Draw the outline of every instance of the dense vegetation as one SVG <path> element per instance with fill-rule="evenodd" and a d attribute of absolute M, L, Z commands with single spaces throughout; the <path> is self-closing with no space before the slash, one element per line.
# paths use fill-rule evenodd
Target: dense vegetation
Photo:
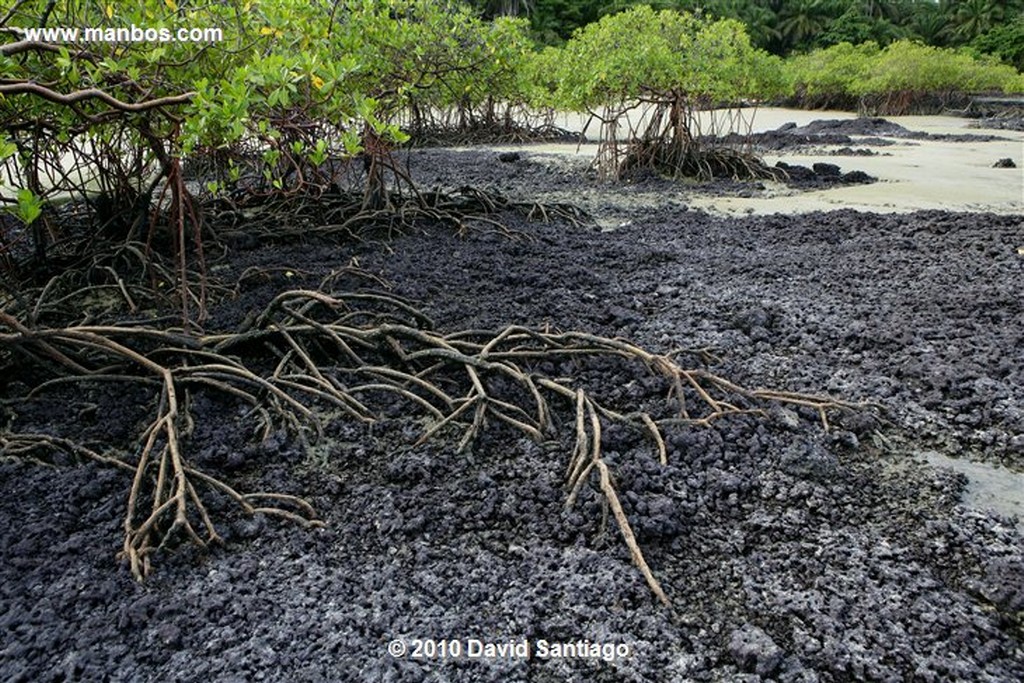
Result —
<path fill-rule="evenodd" d="M 781 56 L 847 42 L 855 44 L 871 41 L 884 45 L 903 38 L 939 47 L 975 45 L 982 50 L 996 42 L 1011 51 L 1003 53 L 1012 60 L 1022 50 L 1021 43 L 1008 41 L 1005 26 L 1020 21 L 1024 3 L 1019 0 L 628 0 L 472 0 L 471 5 L 488 16 L 511 15 L 528 17 L 534 34 L 544 43 L 558 43 L 568 40 L 576 29 L 601 18 L 636 5 L 646 4 L 656 9 L 671 9 L 740 20 L 746 25 L 753 44 Z"/>
<path fill-rule="evenodd" d="M 966 94 L 990 92 L 1011 94 L 1024 92 L 1024 79 L 1015 68 L 986 55 L 976 57 L 969 52 L 928 46 L 902 39 L 881 48 L 872 41 L 855 46 L 845 43 L 791 57 L 786 64 L 786 72 L 797 104 L 808 107 L 836 107 L 889 115 L 936 112 L 948 107 L 962 106 L 966 101 Z"/>
<path fill-rule="evenodd" d="M 248 196 L 318 196 L 335 191 L 362 193 L 358 210 L 384 209 L 407 179 L 390 161 L 389 150 L 407 139 L 405 129 L 420 133 L 432 123 L 455 121 L 462 128 L 498 123 L 500 108 L 522 100 L 520 61 L 530 52 L 520 20 L 484 22 L 460 6 L 422 0 L 368 1 L 336 7 L 314 4 L 300 7 L 278 0 L 237 0 L 186 11 L 161 0 L 126 6 L 39 2 L 20 2 L 3 20 L 14 40 L 0 47 L 0 160 L 6 158 L 6 180 L 18 193 L 4 200 L 25 223 L 49 221 L 38 209 L 56 196 L 94 202 L 108 228 L 139 239 L 141 224 L 162 221 L 176 231 L 175 249 L 183 253 L 186 238 L 199 244 L 198 218 L 182 179 L 184 158 L 211 168 L 205 192 L 222 197 L 242 187 Z M 224 39 L 216 42 L 96 42 L 80 45 L 29 39 L 21 29 L 40 25 L 64 27 L 200 27 L 221 29 Z M 58 228 L 47 224 L 30 237 L 39 256 Z M 0 256 L 12 253 L 13 245 L 2 245 Z"/>
<path fill-rule="evenodd" d="M 411 134 L 421 141 L 446 133 L 514 138 L 551 127 L 544 115 L 558 108 L 600 113 L 612 128 L 630 103 L 647 103 L 663 123 L 633 137 L 687 140 L 701 137 L 693 112 L 717 105 L 792 97 L 802 106 L 841 106 L 875 112 L 901 113 L 923 107 L 942 108 L 964 92 L 1022 92 L 1024 83 L 1014 69 L 995 61 L 1021 62 L 1024 19 L 1001 23 L 1019 9 L 1015 3 L 714 2 L 654 4 L 702 10 L 696 14 L 638 8 L 617 12 L 632 3 L 591 4 L 530 1 L 477 4 L 476 9 L 503 16 L 488 22 L 461 3 L 406 0 L 294 5 L 271 0 L 239 1 L 186 10 L 170 2 L 150 2 L 131 7 L 21 1 L 1 19 L 10 36 L 34 26 L 218 27 L 225 39 L 208 43 L 166 42 L 90 43 L 88 47 L 13 39 L 0 50 L 0 126 L 4 132 L 0 158 L 7 158 L 10 209 L 25 223 L 48 219 L 41 209 L 49 196 L 88 198 L 100 190 L 109 205 L 100 208 L 129 226 L 143 222 L 153 190 L 162 186 L 174 210 L 164 217 L 184 230 L 190 218 L 177 180 L 182 156 L 208 156 L 216 172 L 207 189 L 222 194 L 244 180 L 250 192 L 319 193 L 344 181 L 365 191 L 362 208 L 377 208 L 404 179 L 387 161 L 387 150 Z M 579 28 L 561 47 L 537 48 L 538 23 L 559 17 L 557 33 L 603 15 L 604 19 Z M 326 160 L 364 158 L 366 175 Z M 905 37 L 971 45 L 960 50 L 930 46 Z M 796 48 L 809 50 L 791 56 L 785 66 L 762 49 L 784 53 Z M 846 30 L 854 19 L 874 22 L 871 31 Z M 666 164 L 703 175 L 708 171 L 675 162 Z M 914 32 L 930 22 L 945 28 Z"/>
<path fill-rule="evenodd" d="M 706 134 L 715 129 L 714 117 L 704 123 L 696 113 L 725 104 L 769 98 L 785 91 L 780 60 L 752 47 L 743 25 L 734 20 L 714 20 L 668 10 L 657 12 L 643 5 L 605 18 L 578 31 L 562 50 L 554 99 L 560 106 L 591 113 L 601 122 L 599 163 L 605 174 L 618 177 L 637 168 L 648 168 L 674 175 L 699 178 L 763 174 L 767 171 L 742 156 L 704 149 Z M 643 41 L 627 40 L 626 36 L 643 36 Z M 629 113 L 640 110 L 631 121 Z"/>

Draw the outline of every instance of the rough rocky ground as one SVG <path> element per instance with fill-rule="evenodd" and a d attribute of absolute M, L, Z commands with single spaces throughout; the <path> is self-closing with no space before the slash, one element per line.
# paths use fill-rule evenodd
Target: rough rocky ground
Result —
<path fill-rule="evenodd" d="M 563 510 L 564 444 L 537 445 L 499 427 L 491 430 L 465 455 L 443 440 L 413 447 L 423 424 L 411 415 L 368 426 L 334 422 L 327 443 L 310 455 L 284 433 L 257 445 L 246 442 L 229 407 L 210 400 L 196 406 L 203 421 L 192 448 L 198 464 L 243 485 L 306 493 L 329 525 L 312 533 L 274 522 L 228 517 L 226 546 L 204 555 L 185 551 L 160 555 L 155 575 L 140 586 L 114 561 L 128 481 L 122 474 L 91 465 L 53 470 L 22 462 L 0 462 L 0 679 L 12 681 L 759 681 L 1007 681 L 1024 679 L 1024 549 L 1019 522 L 961 505 L 964 477 L 914 463 L 912 454 L 924 447 L 1024 468 L 1024 263 L 1022 218 L 937 212 L 890 216 L 849 212 L 724 219 L 635 197 L 657 195 L 659 180 L 612 189 L 542 155 L 502 165 L 493 153 L 431 151 L 415 155 L 412 165 L 424 185 L 484 184 L 524 199 L 552 192 L 575 196 L 616 230 L 531 224 L 505 217 L 531 238 L 515 241 L 480 231 L 459 238 L 439 230 L 400 237 L 388 245 L 267 245 L 236 254 L 227 272 L 258 264 L 290 266 L 296 277 L 254 280 L 216 315 L 227 324 L 287 286 L 310 285 L 356 255 L 362 267 L 389 279 L 396 293 L 418 301 L 447 330 L 518 323 L 625 336 L 659 351 L 712 345 L 723 359 L 715 370 L 741 383 L 877 400 L 888 408 L 886 423 L 851 416 L 826 434 L 816 422 L 784 412 L 669 433 L 669 466 L 658 465 L 642 435 L 609 428 L 603 445 L 639 540 L 675 606 L 670 612 L 652 598 L 592 489 L 570 513 Z M 128 443 L 148 409 L 140 397 L 67 390 L 15 408 L 14 425 Z M 626 366 L 609 363 L 569 368 L 615 403 L 655 402 L 659 391 Z M 583 659 L 540 658 L 538 640 L 623 644 L 627 656 Z M 387 646 L 394 639 L 458 639 L 463 656 L 428 659 L 389 656 Z M 495 643 L 529 641 L 534 657 L 473 659 L 466 648 L 472 638 Z"/>
<path fill-rule="evenodd" d="M 910 130 L 899 124 L 880 117 L 860 117 L 855 119 L 815 120 L 803 126 L 790 122 L 776 129 L 748 136 L 733 134 L 728 139 L 737 144 L 750 143 L 754 148 L 764 152 L 785 150 L 803 146 L 848 145 L 855 142 L 875 146 L 887 146 L 895 144 L 900 140 L 926 140 L 956 142 L 982 142 L 1000 140 L 998 136 L 987 134 L 937 134 Z"/>
<path fill-rule="evenodd" d="M 1005 117 L 994 117 L 981 119 L 977 122 L 972 124 L 972 127 L 1018 131 L 1024 130 L 1024 116 L 1007 116 Z"/>

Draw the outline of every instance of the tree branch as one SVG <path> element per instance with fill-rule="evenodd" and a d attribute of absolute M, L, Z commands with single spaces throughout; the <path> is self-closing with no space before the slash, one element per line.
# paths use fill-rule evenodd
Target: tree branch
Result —
<path fill-rule="evenodd" d="M 61 47 L 55 44 L 31 40 L 19 40 L 19 41 L 3 45 L 0 45 L 0 56 L 10 56 L 30 51 L 51 52 L 60 52 Z"/>
<path fill-rule="evenodd" d="M 194 91 L 179 95 L 166 97 L 135 103 L 123 102 L 104 91 L 96 88 L 92 88 L 76 91 L 66 95 L 32 82 L 21 82 L 19 83 L 0 85 L 0 94 L 21 94 L 26 93 L 33 94 L 54 103 L 69 106 L 81 101 L 89 99 L 97 99 L 120 111 L 127 112 L 141 112 L 163 107 L 184 104 L 188 103 L 196 95 Z"/>

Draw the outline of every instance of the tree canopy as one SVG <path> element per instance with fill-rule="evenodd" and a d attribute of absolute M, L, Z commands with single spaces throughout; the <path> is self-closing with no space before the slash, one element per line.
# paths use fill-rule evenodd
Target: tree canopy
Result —
<path fill-rule="evenodd" d="M 956 47 L 970 44 L 979 38 L 1017 20 L 1024 12 L 1024 0 L 574 0 L 471 0 L 472 8 L 485 16 L 515 15 L 528 17 L 535 36 L 543 43 L 559 44 L 568 40 L 577 29 L 604 16 L 615 14 L 638 5 L 648 5 L 657 10 L 669 9 L 738 20 L 744 23 L 754 45 L 782 56 L 845 42 L 858 43 L 871 40 L 883 46 L 903 38 L 941 47 Z"/>

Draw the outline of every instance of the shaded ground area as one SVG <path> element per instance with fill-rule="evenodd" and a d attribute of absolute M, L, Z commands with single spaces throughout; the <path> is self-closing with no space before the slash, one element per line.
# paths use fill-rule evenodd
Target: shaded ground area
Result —
<path fill-rule="evenodd" d="M 198 464 L 241 485 L 307 494 L 328 523 L 324 531 L 302 531 L 277 522 L 231 517 L 224 530 L 229 544 L 203 556 L 189 551 L 162 554 L 152 579 L 138 586 L 115 561 L 128 479 L 94 465 L 53 470 L 23 462 L 0 462 L 0 631 L 0 678 L 7 680 L 355 681 L 1016 680 L 1023 679 L 1024 544 L 1016 521 L 960 505 L 964 476 L 915 463 L 913 454 L 926 448 L 1024 468 L 1024 307 L 1020 293 L 1024 230 L 1018 217 L 932 212 L 897 216 L 850 212 L 724 219 L 667 204 L 634 207 L 614 231 L 504 220 L 527 236 L 514 241 L 482 229 L 459 238 L 436 228 L 381 244 L 261 246 L 235 253 L 217 272 L 231 278 L 251 266 L 284 266 L 267 279 L 248 278 L 238 298 L 215 310 L 215 324 L 232 325 L 286 287 L 309 286 L 352 260 L 391 283 L 393 293 L 418 301 L 443 329 L 494 328 L 511 323 L 621 335 L 660 351 L 711 346 L 721 358 L 714 370 L 746 385 L 829 392 L 850 400 L 876 399 L 888 409 L 886 423 L 849 415 L 826 434 L 813 418 L 785 410 L 668 432 L 669 465 L 660 466 L 643 434 L 609 428 L 603 435 L 605 452 L 640 543 L 675 606 L 667 611 L 652 598 L 593 488 L 586 488 L 573 511 L 563 511 L 565 443 L 537 444 L 494 424 L 466 455 L 444 440 L 413 446 L 426 423 L 413 411 L 370 426 L 334 420 L 324 441 L 311 452 L 284 433 L 251 444 L 244 417 L 230 401 L 198 398 L 201 423 L 190 447 Z M 128 444 L 151 409 L 138 397 L 67 387 L 7 410 L 15 426 Z M 586 186 L 564 166 L 498 162 L 493 152 L 417 152 L 412 164 L 424 186 L 471 182 L 527 196 L 563 185 L 569 194 Z M 617 405 L 641 404 L 660 399 L 660 386 L 642 381 L 629 365 L 601 361 L 545 370 L 573 377 Z M 394 639 L 458 639 L 461 657 L 422 659 L 387 654 Z M 578 659 L 541 656 L 540 641 L 575 642 L 623 645 L 627 654 Z M 533 657 L 470 658 L 469 639 L 494 643 L 529 642 Z M 636 187 L 588 192 L 589 208 L 618 220 L 622 197 Z"/>
<path fill-rule="evenodd" d="M 404 158 L 427 187 L 455 188 L 466 184 L 488 188 L 517 199 L 547 202 L 569 202 L 591 213 L 604 228 L 628 225 L 642 218 L 642 212 L 670 207 L 681 209 L 686 207 L 680 196 L 753 198 L 764 195 L 768 186 L 781 184 L 750 180 L 719 178 L 698 184 L 667 178 L 646 170 L 634 173 L 622 183 L 614 185 L 598 176 L 591 159 L 585 156 L 531 151 L 501 152 L 480 152 L 469 150 L 420 150 Z M 785 185 L 795 191 L 872 183 L 876 179 L 855 169 L 856 160 L 851 160 L 850 165 L 814 164 L 817 168 L 783 163 L 776 165 L 788 175 Z"/>

